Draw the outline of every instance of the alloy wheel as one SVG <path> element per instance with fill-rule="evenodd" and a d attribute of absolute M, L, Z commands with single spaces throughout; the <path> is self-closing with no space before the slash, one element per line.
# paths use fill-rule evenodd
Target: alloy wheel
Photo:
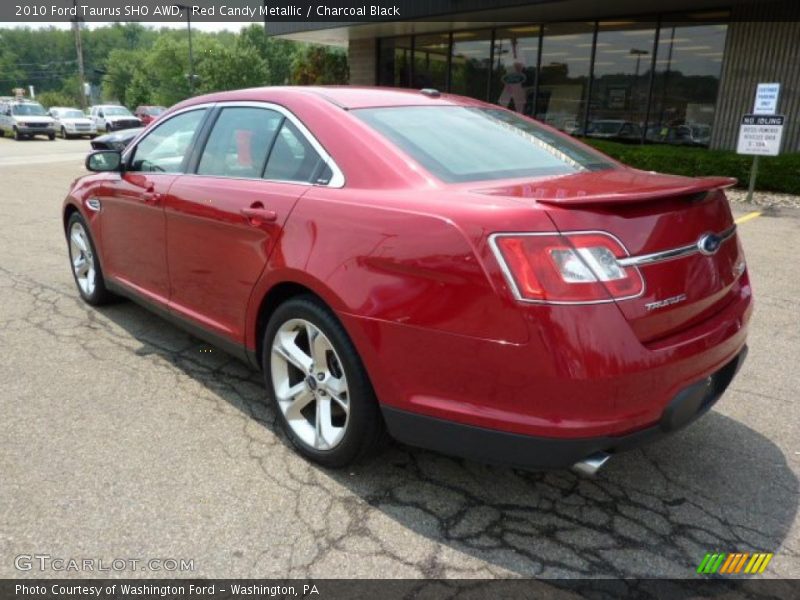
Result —
<path fill-rule="evenodd" d="M 87 234 L 83 226 L 80 222 L 76 222 L 71 225 L 69 239 L 70 257 L 73 270 L 76 280 L 82 292 L 87 296 L 91 296 L 95 290 L 96 282 L 96 274 L 95 261 L 90 242 Z"/>
<path fill-rule="evenodd" d="M 341 361 L 329 338 L 314 324 L 304 319 L 290 319 L 279 328 L 274 337 L 271 350 L 271 370 L 274 393 L 279 407 L 293 433 L 303 442 L 316 450 L 331 450 L 341 442 L 347 430 L 350 408 L 348 383 Z"/>

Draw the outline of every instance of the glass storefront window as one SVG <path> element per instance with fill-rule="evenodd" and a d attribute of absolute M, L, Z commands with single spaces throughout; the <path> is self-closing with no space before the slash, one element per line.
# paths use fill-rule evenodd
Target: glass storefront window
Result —
<path fill-rule="evenodd" d="M 650 86 L 650 79 L 656 29 L 655 24 L 629 21 L 600 21 L 598 26 L 592 88 L 589 106 L 589 120 L 585 134 L 589 137 L 612 139 L 619 141 L 641 142 L 645 126 Z"/>
<path fill-rule="evenodd" d="M 380 39 L 378 84 L 418 88 L 432 88 L 488 101 L 535 118 L 573 135 L 613 139 L 620 141 L 707 146 L 710 140 L 727 30 L 724 11 L 711 17 L 715 21 L 698 21 L 708 15 L 673 16 L 659 23 L 630 19 L 544 24 L 521 24 L 491 30 L 459 31 Z"/>
<path fill-rule="evenodd" d="M 525 25 L 496 30 L 494 46 L 494 61 L 490 95 L 489 100 L 502 106 L 530 116 L 533 111 L 533 103 L 537 73 L 540 27 L 536 25 Z"/>
<path fill-rule="evenodd" d="M 678 23 L 663 22 L 661 27 L 658 48 L 649 123 L 645 138 L 650 142 L 680 145 L 708 146 L 714 121 L 715 108 L 727 29 L 725 24 L 688 25 L 684 22 Z"/>
<path fill-rule="evenodd" d="M 488 88 L 491 69 L 491 48 L 492 32 L 490 30 L 475 32 L 454 32 L 451 65 L 450 92 L 475 98 L 485 98 Z"/>
<path fill-rule="evenodd" d="M 412 41 L 410 36 L 381 39 L 379 58 L 379 85 L 398 87 L 409 87 L 411 83 L 411 53 Z"/>
<path fill-rule="evenodd" d="M 447 91 L 447 87 L 450 44 L 450 33 L 434 34 L 420 35 L 416 37 L 414 49 L 413 78 L 412 87 L 417 89 L 432 88 L 442 91 Z"/>
<path fill-rule="evenodd" d="M 570 23 L 545 25 L 544 30 L 539 80 L 535 108 L 535 117 L 542 121 L 568 133 L 577 134 L 582 131 L 591 70 L 591 58 L 595 23 Z"/>

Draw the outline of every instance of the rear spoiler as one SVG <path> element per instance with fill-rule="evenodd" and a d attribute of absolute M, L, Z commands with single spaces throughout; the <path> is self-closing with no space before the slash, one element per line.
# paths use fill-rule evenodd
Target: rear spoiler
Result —
<path fill-rule="evenodd" d="M 535 200 L 540 203 L 563 206 L 625 204 L 641 203 L 673 197 L 692 196 L 703 194 L 715 190 L 726 189 L 735 186 L 738 179 L 727 177 L 704 177 L 691 179 L 691 183 L 669 187 L 662 187 L 658 189 L 593 195 L 586 195 L 567 197 L 536 197 Z"/>

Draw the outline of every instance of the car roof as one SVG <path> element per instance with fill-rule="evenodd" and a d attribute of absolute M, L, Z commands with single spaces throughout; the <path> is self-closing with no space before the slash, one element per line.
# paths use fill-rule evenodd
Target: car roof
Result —
<path fill-rule="evenodd" d="M 424 91 L 412 89 L 377 87 L 339 86 L 274 86 L 216 93 L 191 99 L 190 104 L 205 102 L 220 102 L 241 100 L 272 101 L 277 97 L 286 98 L 293 96 L 304 97 L 314 96 L 347 110 L 365 108 L 412 106 L 485 106 L 486 103 L 470 98 L 441 93 L 434 90 Z"/>

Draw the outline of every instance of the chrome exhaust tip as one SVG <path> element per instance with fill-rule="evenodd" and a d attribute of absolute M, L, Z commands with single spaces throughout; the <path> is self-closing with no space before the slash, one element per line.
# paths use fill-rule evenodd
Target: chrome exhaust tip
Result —
<path fill-rule="evenodd" d="M 574 472 L 586 476 L 594 476 L 600 468 L 604 466 L 611 457 L 611 454 L 604 452 L 597 452 L 576 463 L 571 467 Z"/>

